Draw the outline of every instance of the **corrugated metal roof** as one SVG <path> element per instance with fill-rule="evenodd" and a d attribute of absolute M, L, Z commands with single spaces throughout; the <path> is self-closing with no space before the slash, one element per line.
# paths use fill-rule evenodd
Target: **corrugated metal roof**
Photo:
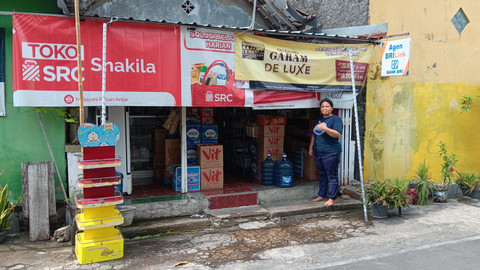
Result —
<path fill-rule="evenodd" d="M 135 20 L 132 18 L 118 18 L 118 21 L 130 22 L 145 23 L 167 24 L 172 25 L 177 25 L 189 27 L 200 27 L 223 30 L 242 32 L 249 32 L 253 34 L 261 34 L 282 37 L 292 37 L 314 39 L 322 40 L 333 43 L 337 43 L 341 42 L 348 43 L 366 43 L 379 44 L 382 42 L 376 37 L 365 37 L 331 34 L 327 34 L 322 32 L 291 30 L 265 29 L 260 29 L 245 27 L 231 27 L 224 25 L 200 24 L 195 22 L 193 23 L 184 23 L 180 21 L 174 22 L 170 22 L 165 20 L 155 21 L 149 19 L 141 20 Z M 81 17 L 84 18 L 89 18 L 96 19 L 109 20 L 112 18 L 90 17 Z"/>
<path fill-rule="evenodd" d="M 363 37 L 355 35 L 349 35 L 327 34 L 320 30 L 314 30 L 316 27 L 312 25 L 316 23 L 315 16 L 307 15 L 291 6 L 286 0 L 277 0 L 273 1 L 257 0 L 256 6 L 257 12 L 267 20 L 271 20 L 269 27 L 278 27 L 278 29 L 264 29 L 244 27 L 234 27 L 223 25 L 202 24 L 195 22 L 170 21 L 147 18 L 119 17 L 118 20 L 129 22 L 169 24 L 191 27 L 201 27 L 234 31 L 243 31 L 255 34 L 260 34 L 285 38 L 290 37 L 294 37 L 300 39 L 316 40 L 312 42 L 327 43 L 380 43 L 379 37 Z M 80 9 L 84 11 L 93 7 L 97 7 L 109 1 L 110 0 L 80 0 Z M 60 0 L 57 2 L 65 4 L 64 13 L 68 14 L 72 16 L 74 12 L 72 5 L 73 0 Z M 107 20 L 111 19 L 95 15 L 92 17 L 81 16 L 84 18 L 94 18 Z M 311 26 L 311 30 L 297 30 L 307 25 Z M 249 3 L 253 6 L 253 0 L 244 0 Z"/>

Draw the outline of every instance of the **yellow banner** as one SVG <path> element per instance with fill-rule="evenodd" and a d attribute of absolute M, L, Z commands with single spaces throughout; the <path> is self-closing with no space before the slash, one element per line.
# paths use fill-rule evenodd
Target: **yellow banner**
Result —
<path fill-rule="evenodd" d="M 328 92 L 351 91 L 351 75 L 349 50 L 351 50 L 353 55 L 355 80 L 357 89 L 364 85 L 366 78 L 369 64 L 373 49 L 371 44 L 315 44 L 280 40 L 246 34 L 238 34 L 235 41 L 235 79 L 250 81 L 250 88 L 255 89 L 314 91 Z"/>

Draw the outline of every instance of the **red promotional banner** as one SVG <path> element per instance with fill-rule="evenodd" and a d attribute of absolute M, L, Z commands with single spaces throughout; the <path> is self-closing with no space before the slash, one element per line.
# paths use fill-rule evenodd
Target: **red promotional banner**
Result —
<path fill-rule="evenodd" d="M 182 40 L 181 56 L 182 60 L 182 83 L 183 93 L 182 102 L 184 106 L 209 107 L 245 107 L 245 90 L 235 87 L 234 59 L 235 39 L 233 32 L 224 31 L 205 28 L 199 28 L 193 29 L 181 26 Z"/>
<path fill-rule="evenodd" d="M 106 87 L 106 106 L 181 106 L 180 45 L 180 32 L 178 26 L 116 22 L 107 26 Z M 79 102 L 78 87 L 76 35 L 74 18 L 59 17 L 28 14 L 13 14 L 13 86 L 15 106 L 78 106 Z M 81 22 L 81 41 L 84 106 L 101 106 L 102 96 L 102 28 L 105 21 L 88 19 Z"/>

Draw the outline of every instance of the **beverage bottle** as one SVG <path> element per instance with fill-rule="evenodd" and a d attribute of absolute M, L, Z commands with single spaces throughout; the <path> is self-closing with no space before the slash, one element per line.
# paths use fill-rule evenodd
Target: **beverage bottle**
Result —
<path fill-rule="evenodd" d="M 291 162 L 287 159 L 287 156 L 284 152 L 282 155 L 282 159 L 277 162 L 276 165 L 275 171 L 276 177 L 276 185 L 280 187 L 292 187 L 293 185 L 293 163 Z"/>
<path fill-rule="evenodd" d="M 208 67 L 207 66 L 203 64 L 200 71 L 199 79 L 199 83 L 202 84 L 203 84 L 203 79 L 205 75 L 205 73 Z"/>
<path fill-rule="evenodd" d="M 276 162 L 271 158 L 271 154 L 267 152 L 267 156 L 266 158 L 261 164 L 261 184 L 266 186 L 275 184 L 275 172 Z"/>

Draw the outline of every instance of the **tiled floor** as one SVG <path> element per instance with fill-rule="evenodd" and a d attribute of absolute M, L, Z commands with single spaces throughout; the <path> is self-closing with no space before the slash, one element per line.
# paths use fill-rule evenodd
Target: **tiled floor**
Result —
<path fill-rule="evenodd" d="M 260 184 L 256 182 L 256 180 L 252 178 L 252 179 L 235 176 L 226 176 L 225 179 L 224 188 L 219 190 L 203 191 L 206 196 L 213 195 L 225 194 L 234 193 L 240 193 L 244 192 L 253 191 L 252 189 L 244 189 L 255 186 L 260 186 Z M 166 196 L 179 195 L 180 193 L 173 190 L 174 189 L 170 186 L 169 186 L 159 184 L 155 185 L 149 185 L 133 186 L 132 190 L 132 194 L 125 196 L 125 199 L 134 199 L 151 197 Z"/>
<path fill-rule="evenodd" d="M 257 192 L 251 187 L 262 186 L 255 179 L 236 176 L 225 176 L 225 181 L 223 189 L 203 191 L 201 191 L 207 198 L 209 202 L 209 209 L 215 209 L 251 205 L 255 205 L 257 202 Z M 186 195 L 179 192 L 174 191 L 171 186 L 159 185 L 146 185 L 142 186 L 134 186 L 132 190 L 132 194 L 124 197 L 126 203 L 145 203 L 163 201 L 184 199 Z M 296 179 L 295 182 L 305 182 L 301 179 Z"/>

